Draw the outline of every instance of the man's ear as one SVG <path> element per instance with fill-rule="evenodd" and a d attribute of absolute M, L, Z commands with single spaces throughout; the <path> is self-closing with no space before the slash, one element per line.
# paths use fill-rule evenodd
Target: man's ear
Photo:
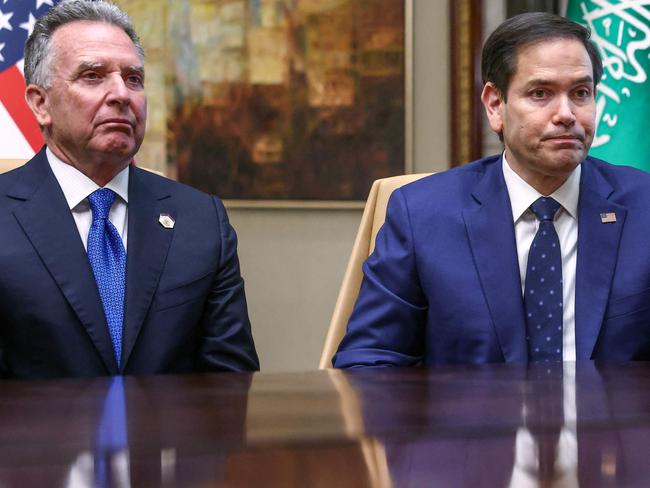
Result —
<path fill-rule="evenodd" d="M 492 82 L 487 82 L 484 87 L 481 95 L 481 99 L 484 106 L 491 129 L 498 134 L 502 133 L 503 127 L 503 106 L 505 103 L 500 91 Z"/>
<path fill-rule="evenodd" d="M 50 126 L 51 120 L 47 92 L 41 87 L 33 84 L 27 86 L 25 94 L 25 98 L 28 105 L 35 116 L 38 123 L 41 127 Z"/>

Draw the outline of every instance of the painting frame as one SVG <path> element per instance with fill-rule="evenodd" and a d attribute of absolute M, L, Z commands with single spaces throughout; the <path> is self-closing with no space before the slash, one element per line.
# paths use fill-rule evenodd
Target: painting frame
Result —
<path fill-rule="evenodd" d="M 483 135 L 482 131 L 483 109 L 480 99 L 483 86 L 481 75 L 482 21 L 483 0 L 449 0 L 450 32 L 450 126 L 451 132 L 450 145 L 451 167 L 459 166 L 480 158 L 483 154 Z"/>

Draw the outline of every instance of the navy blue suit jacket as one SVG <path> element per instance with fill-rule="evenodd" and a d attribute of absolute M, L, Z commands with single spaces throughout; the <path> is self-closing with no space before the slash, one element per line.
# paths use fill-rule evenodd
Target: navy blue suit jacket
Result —
<path fill-rule="evenodd" d="M 248 319 L 243 280 L 240 276 L 235 234 L 228 221 L 224 207 L 218 199 L 186 186 L 135 167 L 130 167 L 129 186 L 126 290 L 121 367 L 117 366 L 101 302 L 84 246 L 62 191 L 51 170 L 43 149 L 24 166 L 0 176 L 0 373 L 15 377 L 49 377 L 257 370 L 259 366 Z M 174 229 L 163 228 L 158 221 L 161 213 L 167 213 L 175 219 Z"/>
<path fill-rule="evenodd" d="M 344 338 L 333 361 L 336 367 L 367 365 L 396 365 L 507 362 L 527 362 L 523 300 L 510 202 L 502 171 L 502 157 L 493 156 L 447 172 L 430 176 L 396 190 L 389 200 L 386 221 L 377 237 L 375 250 L 364 265 L 364 280 Z M 615 166 L 590 157 L 582 163 L 579 199 L 575 318 L 577 359 L 650 360 L 650 175 L 632 168 Z M 616 223 L 602 223 L 600 213 L 616 213 Z"/>

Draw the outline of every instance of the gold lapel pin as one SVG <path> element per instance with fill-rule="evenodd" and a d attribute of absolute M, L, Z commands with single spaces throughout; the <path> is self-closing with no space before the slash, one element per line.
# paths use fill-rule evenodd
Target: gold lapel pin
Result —
<path fill-rule="evenodd" d="M 600 213 L 601 224 L 602 223 L 604 224 L 609 223 L 615 223 L 616 221 L 616 214 L 613 212 L 608 212 L 604 213 Z"/>
<path fill-rule="evenodd" d="M 159 217 L 159 222 L 161 226 L 167 229 L 173 229 L 175 224 L 175 220 L 168 214 L 164 213 L 161 213 Z"/>

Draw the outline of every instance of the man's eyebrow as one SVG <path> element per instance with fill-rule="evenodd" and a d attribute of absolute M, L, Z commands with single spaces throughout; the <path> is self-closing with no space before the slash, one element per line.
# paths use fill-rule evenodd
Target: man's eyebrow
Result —
<path fill-rule="evenodd" d="M 144 73 L 145 71 L 143 66 L 137 65 L 129 65 L 131 66 L 127 66 L 123 71 L 129 71 L 138 73 L 142 75 L 144 75 Z"/>
<path fill-rule="evenodd" d="M 526 84 L 526 87 L 535 86 L 547 86 L 557 84 L 554 81 L 540 78 L 538 79 L 529 80 Z M 593 78 L 589 75 L 573 80 L 571 84 L 576 84 L 593 83 Z"/>
<path fill-rule="evenodd" d="M 592 76 L 588 75 L 586 76 L 585 76 L 574 81 L 576 82 L 573 82 L 577 84 L 586 83 L 592 83 L 594 82 Z"/>
<path fill-rule="evenodd" d="M 99 62 L 82 62 L 78 65 L 77 70 L 77 72 L 81 72 L 88 69 L 100 69 L 104 67 L 105 66 L 103 63 Z"/>
<path fill-rule="evenodd" d="M 78 66 L 74 74 L 74 78 L 80 76 L 87 70 L 101 71 L 106 69 L 106 64 L 102 62 L 81 62 Z M 137 74 L 144 80 L 145 74 L 144 66 L 140 65 L 130 65 L 121 69 L 122 74 L 126 73 Z"/>

